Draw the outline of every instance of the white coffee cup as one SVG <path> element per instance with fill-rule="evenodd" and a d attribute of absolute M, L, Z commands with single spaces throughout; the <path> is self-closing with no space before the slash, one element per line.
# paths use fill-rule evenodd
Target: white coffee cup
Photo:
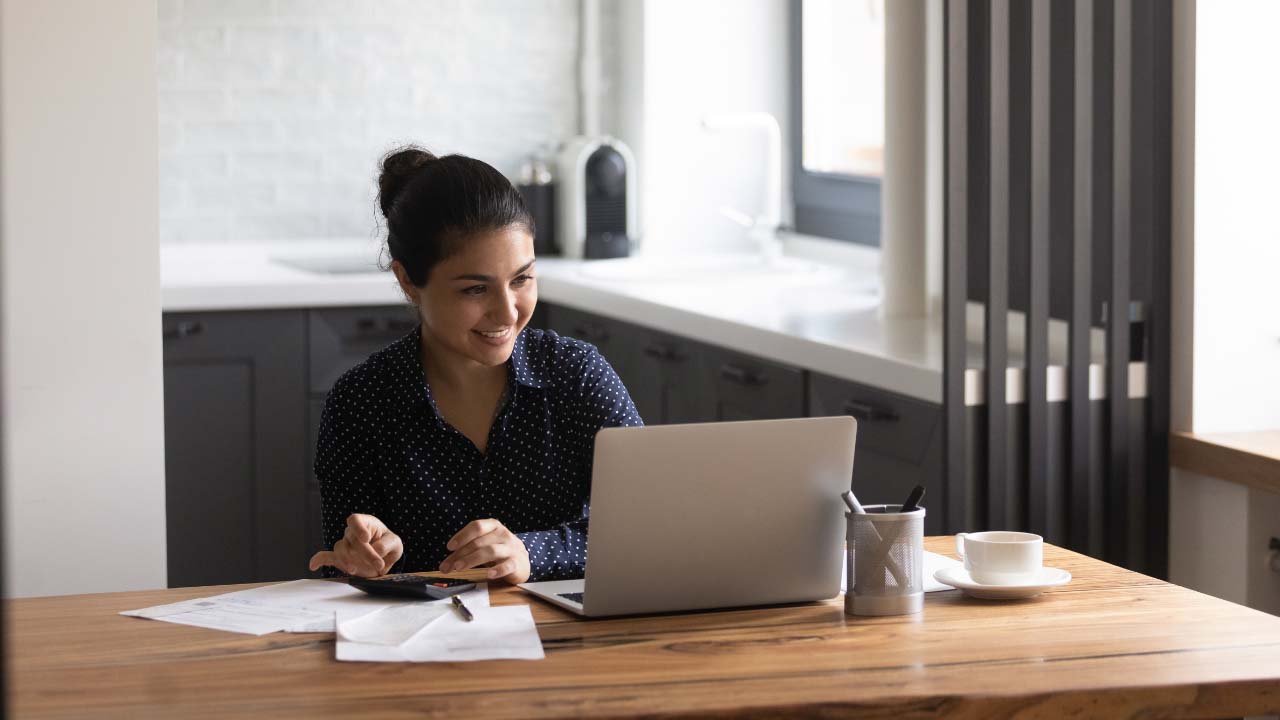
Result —
<path fill-rule="evenodd" d="M 986 531 L 974 533 L 957 533 L 955 540 L 957 553 L 962 557 L 966 571 L 975 582 L 988 585 L 1018 585 L 1033 581 L 1043 566 L 1043 540 L 1041 536 L 1030 533 L 1010 531 Z"/>

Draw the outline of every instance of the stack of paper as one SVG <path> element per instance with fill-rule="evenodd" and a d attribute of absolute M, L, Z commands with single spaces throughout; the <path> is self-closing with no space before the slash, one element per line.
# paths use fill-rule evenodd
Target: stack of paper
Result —
<path fill-rule="evenodd" d="M 322 626 L 326 621 L 332 626 L 333 614 L 293 608 L 264 607 L 227 601 L 214 597 L 197 599 L 136 610 L 124 611 L 119 614 L 206 628 L 257 635 L 289 630 L 296 626 Z"/>
<path fill-rule="evenodd" d="M 412 603 L 421 604 L 440 604 L 448 601 L 408 601 L 370 595 L 345 583 L 322 580 L 299 580 L 214 596 L 124 612 L 120 614 L 215 629 L 259 635 L 274 632 L 335 632 L 335 612 L 343 611 L 355 616 L 367 614 L 384 608 Z M 488 607 L 487 586 L 482 585 L 461 595 L 469 607 Z"/>
<path fill-rule="evenodd" d="M 542 659 L 545 654 L 528 606 L 490 608 L 486 584 L 459 595 L 475 618 L 466 622 L 448 600 L 404 600 L 370 595 L 345 583 L 320 580 L 301 580 L 120 613 L 126 615 L 214 629 L 259 635 L 275 632 L 337 632 L 336 655 L 338 660 L 415 662 L 496 659 Z"/>

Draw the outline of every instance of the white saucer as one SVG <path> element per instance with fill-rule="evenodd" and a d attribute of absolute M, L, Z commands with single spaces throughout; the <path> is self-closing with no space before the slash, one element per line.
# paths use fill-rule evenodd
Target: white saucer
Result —
<path fill-rule="evenodd" d="M 1050 588 L 1066 584 L 1073 578 L 1069 572 L 1058 568 L 1043 567 L 1034 578 L 1025 583 L 1014 585 L 991 585 L 979 583 L 973 580 L 967 570 L 961 565 L 938 569 L 933 575 L 936 580 L 961 590 L 971 597 L 994 600 L 1021 599 L 1035 597 Z"/>

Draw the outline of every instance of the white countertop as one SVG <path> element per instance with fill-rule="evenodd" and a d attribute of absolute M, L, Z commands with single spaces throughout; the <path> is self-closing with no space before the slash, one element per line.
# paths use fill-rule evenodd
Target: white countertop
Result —
<path fill-rule="evenodd" d="M 935 403 L 942 402 L 942 326 L 939 318 L 884 319 L 879 314 L 877 269 L 878 251 L 859 249 L 838 266 L 799 261 L 815 268 L 765 276 L 754 272 L 713 272 L 696 268 L 682 272 L 626 274 L 614 271 L 613 261 L 579 261 L 540 257 L 537 267 L 539 299 L 644 326 Z M 377 270 L 378 244 L 372 241 L 309 240 L 273 244 L 169 245 L 161 247 L 162 305 L 164 312 L 389 305 L 405 302 L 391 274 Z M 367 265 L 369 271 L 337 274 L 305 271 L 271 261 L 280 257 Z M 973 346 L 969 354 L 970 371 L 966 373 L 966 404 L 982 404 L 981 347 Z M 1065 398 L 1065 374 L 1061 365 L 1049 368 L 1049 399 Z M 1131 397 L 1145 397 L 1145 369 L 1142 363 L 1130 364 Z M 1006 385 L 1010 402 L 1022 401 L 1022 369 L 1010 367 Z M 1090 396 L 1105 397 L 1104 371 L 1100 363 L 1091 367 Z M 981 307 L 971 309 L 970 337 L 980 337 Z M 1060 364 L 1066 353 L 1062 343 L 1051 342 L 1050 362 Z M 1014 347 L 1009 364 L 1018 364 L 1020 353 Z"/>

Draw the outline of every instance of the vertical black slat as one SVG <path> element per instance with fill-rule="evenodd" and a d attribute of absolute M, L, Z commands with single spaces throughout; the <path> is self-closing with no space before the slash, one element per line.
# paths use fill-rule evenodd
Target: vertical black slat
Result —
<path fill-rule="evenodd" d="M 1000 527 L 1011 527 L 1009 480 L 1007 462 L 1008 426 L 1006 388 L 1008 360 L 1008 311 L 1009 181 L 1010 163 L 1009 140 L 1009 57 L 1010 41 L 1009 32 L 1010 0 L 992 0 L 990 16 L 990 169 L 989 220 L 990 226 L 987 263 L 988 297 L 985 309 L 984 355 L 987 420 L 987 449 L 988 523 Z"/>
<path fill-rule="evenodd" d="M 1154 147 L 1148 138 L 1154 130 L 1152 45 L 1154 29 L 1153 0 L 1132 0 L 1131 32 L 1130 184 L 1130 239 L 1129 254 L 1131 307 L 1141 309 L 1141 322 L 1134 323 L 1135 317 L 1130 317 L 1130 359 L 1148 361 L 1145 312 L 1151 304 L 1154 263 L 1152 210 L 1154 205 L 1153 189 Z M 1128 404 L 1132 432 L 1129 450 L 1130 468 L 1127 505 L 1130 515 L 1127 531 L 1128 567 L 1145 573 L 1148 569 L 1147 527 L 1155 510 L 1146 500 L 1150 458 L 1147 452 L 1150 440 L 1146 422 L 1151 413 L 1150 402 L 1130 400 Z"/>
<path fill-rule="evenodd" d="M 966 339 L 965 318 L 967 299 L 968 192 L 969 74 L 968 0 L 951 0 L 946 7 L 944 21 L 946 25 L 945 142 L 944 155 L 946 184 L 944 202 L 945 224 L 944 260 L 944 340 L 943 377 L 945 483 L 946 491 L 946 527 L 952 532 L 974 528 L 974 519 L 970 510 L 972 499 L 965 455 L 965 403 Z"/>
<path fill-rule="evenodd" d="M 1055 269 L 1050 286 L 1050 316 L 1059 319 L 1070 319 L 1072 253 L 1074 232 L 1075 134 L 1075 5 L 1070 2 L 1055 1 L 1050 3 L 1051 26 L 1050 137 L 1050 231 L 1049 266 Z M 1047 491 L 1051 512 L 1045 538 L 1064 547 L 1070 543 L 1068 530 L 1071 506 L 1069 491 L 1070 487 L 1069 403 L 1059 403 L 1052 409 L 1051 430 L 1055 433 L 1050 444 L 1050 456 L 1057 459 L 1052 466 L 1051 484 Z"/>
<path fill-rule="evenodd" d="M 1093 300 L 1091 315 L 1095 322 L 1106 322 L 1100 311 L 1110 296 L 1112 257 L 1111 246 L 1114 221 L 1113 173 L 1114 39 L 1114 0 L 1094 0 L 1093 17 L 1093 70 L 1092 119 L 1093 124 L 1092 183 L 1092 246 Z M 1109 533 L 1108 516 L 1112 514 L 1109 506 L 1110 442 L 1108 406 L 1104 399 L 1098 402 L 1101 411 L 1101 425 L 1092 435 L 1099 444 L 1092 456 L 1098 459 L 1089 477 L 1090 529 L 1090 554 L 1116 562 L 1120 560 L 1110 552 L 1115 548 L 1107 540 Z M 1105 351 L 1098 368 L 1103 372 L 1105 385 Z"/>
<path fill-rule="evenodd" d="M 1031 63 L 1031 2 L 1010 2 L 1009 27 L 1009 217 L 1007 266 L 1010 270 L 1008 302 L 1011 308 L 1028 311 L 1029 277 L 1027 273 L 1031 225 L 1031 100 L 1032 86 Z M 1028 445 L 1027 407 L 1010 408 L 1009 432 L 1012 440 L 1007 468 L 1008 476 L 1010 527 L 1026 528 L 1028 524 L 1028 499 L 1030 488 L 1027 459 Z"/>
<path fill-rule="evenodd" d="M 1147 140 L 1153 149 L 1150 175 L 1144 186 L 1151 195 L 1151 292 L 1145 317 L 1148 334 L 1147 371 L 1148 406 L 1147 423 L 1147 482 L 1145 504 L 1147 508 L 1147 572 L 1163 579 L 1168 573 L 1169 473 L 1168 438 L 1171 384 L 1170 374 L 1171 242 L 1171 173 L 1172 9 L 1170 4 L 1159 0 L 1144 0 L 1152 19 L 1145 25 L 1151 28 L 1150 75 L 1143 83 L 1151 89 L 1151 118 Z"/>
<path fill-rule="evenodd" d="M 1114 0 L 1114 22 L 1113 37 L 1112 198 L 1111 287 L 1107 328 L 1107 353 L 1109 440 L 1108 488 L 1109 504 L 1108 532 L 1111 557 L 1127 565 L 1133 562 L 1130 545 L 1129 530 L 1132 523 L 1139 532 L 1143 529 L 1139 517 L 1142 506 L 1132 502 L 1130 495 L 1131 473 L 1129 463 L 1129 338 L 1131 212 L 1132 0 Z"/>
<path fill-rule="evenodd" d="M 1046 371 L 1048 360 L 1049 277 L 1048 272 L 1049 235 L 1051 223 L 1050 153 L 1051 35 L 1050 0 L 1034 0 L 1031 5 L 1031 103 L 1030 188 L 1031 217 L 1027 273 L 1029 289 L 1025 354 L 1028 437 L 1026 476 L 1029 480 L 1029 527 L 1043 535 L 1049 535 L 1057 496 L 1056 488 L 1050 487 L 1051 477 L 1048 471 L 1047 438 L 1048 433 Z"/>
<path fill-rule="evenodd" d="M 1071 410 L 1069 476 L 1071 495 L 1070 526 L 1070 545 L 1074 550 L 1089 551 L 1092 547 L 1089 457 L 1089 401 L 1088 382 L 1090 353 L 1091 305 L 1091 252 L 1093 217 L 1093 9 L 1093 0 L 1076 0 L 1074 24 L 1074 149 L 1073 225 L 1071 283 L 1071 311 L 1068 340 L 1070 405 Z"/>
<path fill-rule="evenodd" d="M 1129 0 L 1115 0 L 1112 7 L 1111 114 L 1111 210 L 1110 294 L 1107 301 L 1107 471 L 1106 476 L 1107 514 L 1107 558 L 1128 565 L 1128 553 L 1129 489 L 1129 257 L 1130 228 L 1129 181 L 1130 167 L 1129 144 L 1132 79 L 1132 36 L 1133 5 Z"/>

